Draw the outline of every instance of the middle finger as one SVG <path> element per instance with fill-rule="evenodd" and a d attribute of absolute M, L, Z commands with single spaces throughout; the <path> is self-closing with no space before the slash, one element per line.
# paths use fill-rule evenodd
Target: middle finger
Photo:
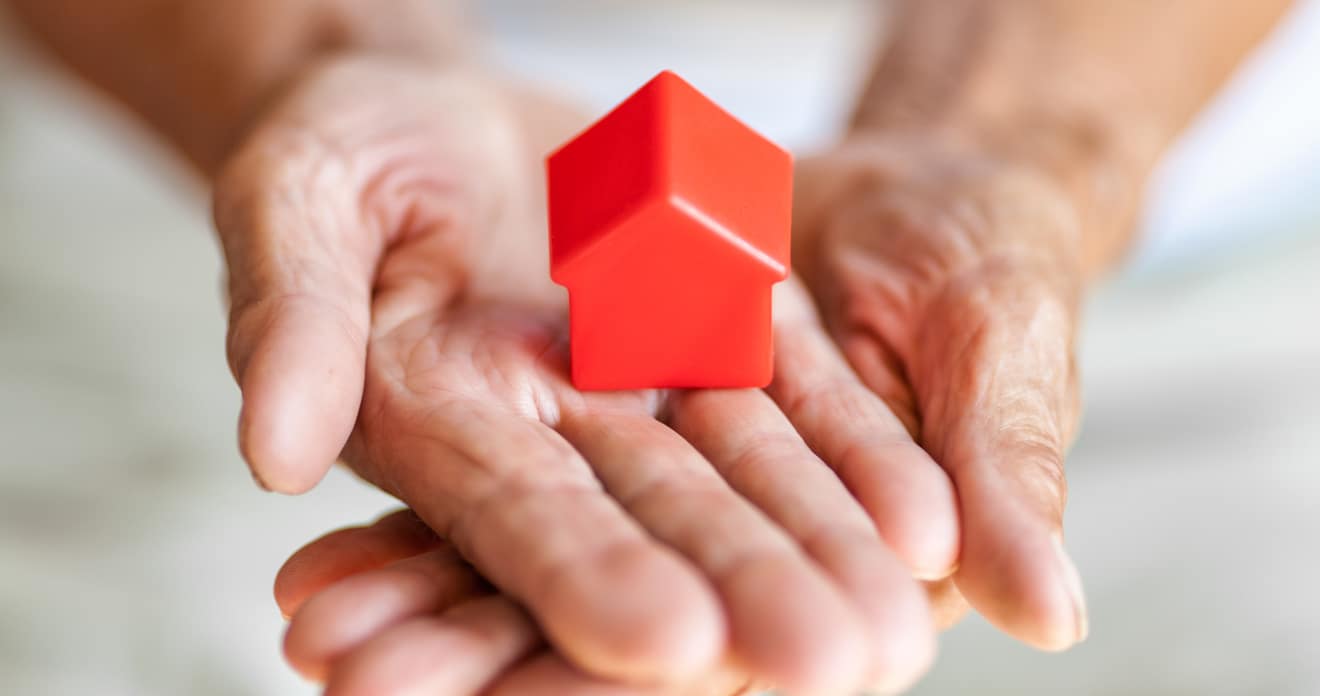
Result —
<path fill-rule="evenodd" d="M 796 691 L 838 693 L 861 686 L 866 666 L 865 635 L 848 602 L 782 530 L 727 486 L 707 461 L 678 434 L 648 415 L 599 408 L 565 412 L 559 431 L 589 460 L 609 493 L 655 537 L 683 554 L 712 581 L 728 615 L 731 649 L 743 667 L 754 675 Z"/>
<path fill-rule="evenodd" d="M 927 668 L 934 654 L 934 633 L 926 599 L 904 564 L 884 545 L 869 517 L 832 471 L 809 448 L 769 396 L 761 390 L 713 391 L 684 392 L 672 401 L 671 422 L 676 431 L 701 451 L 730 485 L 785 530 L 826 573 L 866 625 L 865 634 L 870 650 L 866 679 L 870 685 L 896 689 L 908 685 Z"/>

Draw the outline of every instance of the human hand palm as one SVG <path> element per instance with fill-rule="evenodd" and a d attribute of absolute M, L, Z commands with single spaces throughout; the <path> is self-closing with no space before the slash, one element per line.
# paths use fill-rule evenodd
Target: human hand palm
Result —
<path fill-rule="evenodd" d="M 958 544 L 949 483 L 879 400 L 859 383 L 830 344 L 797 287 L 786 285 L 777 304 L 777 372 L 772 398 L 759 391 L 582 394 L 565 380 L 563 295 L 546 278 L 539 163 L 544 124 L 557 122 L 552 107 L 508 106 L 514 97 L 468 78 L 394 64 L 347 62 L 310 78 L 251 135 L 217 186 L 217 219 L 231 269 L 231 358 L 245 398 L 240 441 L 260 480 L 283 491 L 312 486 L 346 440 L 345 459 L 364 477 L 407 502 L 497 586 L 528 608 L 557 649 L 583 669 L 624 680 L 679 680 L 702 673 L 727 649 L 753 676 L 804 688 L 852 688 L 867 679 L 890 687 L 910 682 L 930 660 L 931 628 L 924 600 L 880 535 L 909 563 L 931 577 L 948 571 Z"/>

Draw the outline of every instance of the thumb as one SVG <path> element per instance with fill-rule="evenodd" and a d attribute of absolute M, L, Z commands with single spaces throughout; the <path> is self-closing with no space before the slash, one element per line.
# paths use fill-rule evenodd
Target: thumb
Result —
<path fill-rule="evenodd" d="M 363 390 L 366 344 L 369 330 L 371 279 L 381 251 L 381 235 L 358 209 L 360 175 L 345 155 L 333 153 L 325 141 L 294 133 L 257 133 L 218 176 L 214 198 L 214 217 L 227 265 L 230 308 L 227 349 L 230 366 L 241 390 L 243 404 L 239 422 L 239 447 L 258 483 L 271 491 L 301 493 L 316 485 L 337 458 L 354 426 Z"/>
<path fill-rule="evenodd" d="M 913 376 L 923 423 L 923 438 L 930 453 L 948 470 L 959 493 L 963 525 L 963 554 L 954 580 L 969 602 L 998 627 L 1034 646 L 1049 650 L 1064 649 L 1085 638 L 1087 627 L 1086 609 L 1078 573 L 1062 546 L 1062 516 L 1066 494 L 1063 461 L 1078 415 L 1077 389 L 1072 356 L 1076 294 L 1047 271 L 1002 264 L 956 279 L 932 304 L 916 344 L 925 347 Z"/>

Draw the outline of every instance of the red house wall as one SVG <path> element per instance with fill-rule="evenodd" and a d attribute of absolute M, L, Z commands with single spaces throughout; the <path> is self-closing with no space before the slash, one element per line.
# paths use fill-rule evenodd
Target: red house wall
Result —
<path fill-rule="evenodd" d="M 771 342 L 771 274 L 727 241 L 662 200 L 611 234 L 624 242 L 584 264 L 591 269 L 570 286 L 573 382 L 582 389 L 623 389 L 661 387 L 743 387 L 768 384 L 772 375 Z M 646 224 L 646 232 L 632 235 L 628 224 Z"/>

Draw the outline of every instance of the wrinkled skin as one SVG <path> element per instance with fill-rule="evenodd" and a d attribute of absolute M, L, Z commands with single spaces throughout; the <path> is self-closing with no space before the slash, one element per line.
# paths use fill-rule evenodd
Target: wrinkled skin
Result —
<path fill-rule="evenodd" d="M 1086 613 L 1077 571 L 1062 550 L 1061 525 L 1066 492 L 1062 460 L 1079 421 L 1079 394 L 1073 344 L 1083 280 L 1081 222 L 1071 200 L 1041 172 L 994 157 L 911 136 L 861 136 L 800 167 L 795 233 L 796 266 L 811 287 L 828 330 L 864 382 L 904 420 L 926 450 L 949 473 L 957 489 L 963 534 L 956 586 L 975 607 L 1003 629 L 1042 649 L 1063 649 L 1086 636 Z"/>
<path fill-rule="evenodd" d="M 510 696 L 573 694 L 624 696 L 726 696 L 753 693 L 766 688 L 729 659 L 687 684 L 626 684 L 585 674 L 546 645 L 535 625 L 515 603 L 491 589 L 459 555 L 411 511 L 395 512 L 368 526 L 340 529 L 311 543 L 294 554 L 281 569 L 275 584 L 276 601 L 290 622 L 284 649 L 291 664 L 308 677 L 326 680 L 330 693 L 411 693 L 417 689 L 446 694 L 495 694 Z M 956 613 L 941 617 L 946 626 L 958 618 Z"/>
<path fill-rule="evenodd" d="M 487 587 L 455 551 L 409 511 L 399 511 L 369 526 L 339 530 L 307 545 L 292 556 L 276 578 L 276 598 L 283 613 L 292 618 L 284 647 L 291 663 L 305 674 L 326 679 L 329 693 L 402 693 L 420 689 L 427 693 L 521 696 L 573 694 L 623 696 L 724 696 L 751 693 L 755 687 L 741 671 L 725 663 L 690 685 L 626 685 L 585 674 L 545 645 L 534 623 L 514 602 Z"/>
<path fill-rule="evenodd" d="M 540 156 L 585 121 L 543 97 L 466 75 L 380 61 L 344 60 L 310 72 L 252 132 L 217 182 L 216 218 L 231 271 L 230 359 L 244 396 L 240 443 L 260 483 L 285 493 L 309 489 L 340 452 L 357 473 L 401 499 L 504 594 L 485 601 L 476 649 L 490 648 L 491 676 L 462 678 L 485 684 L 494 678 L 545 636 L 553 669 L 612 684 L 681 686 L 723 670 L 727 683 L 766 682 L 808 692 L 844 692 L 866 685 L 894 691 L 911 683 L 931 662 L 934 626 L 962 613 L 961 593 L 999 625 L 1041 648 L 1066 648 L 1085 631 L 1076 574 L 1059 546 L 1063 451 L 1076 416 L 1070 356 L 1077 288 L 1070 285 L 1074 226 L 1062 197 L 1029 172 L 911 138 L 851 142 L 800 167 L 794 261 L 812 292 L 793 281 L 776 290 L 776 380 L 769 390 L 581 394 L 566 379 L 564 295 L 547 281 Z M 290 658 L 336 693 L 393 693 L 382 682 L 394 659 L 436 665 L 407 647 L 453 634 L 445 625 L 398 623 L 394 617 L 370 625 L 338 650 L 305 660 L 291 632 Z"/>

